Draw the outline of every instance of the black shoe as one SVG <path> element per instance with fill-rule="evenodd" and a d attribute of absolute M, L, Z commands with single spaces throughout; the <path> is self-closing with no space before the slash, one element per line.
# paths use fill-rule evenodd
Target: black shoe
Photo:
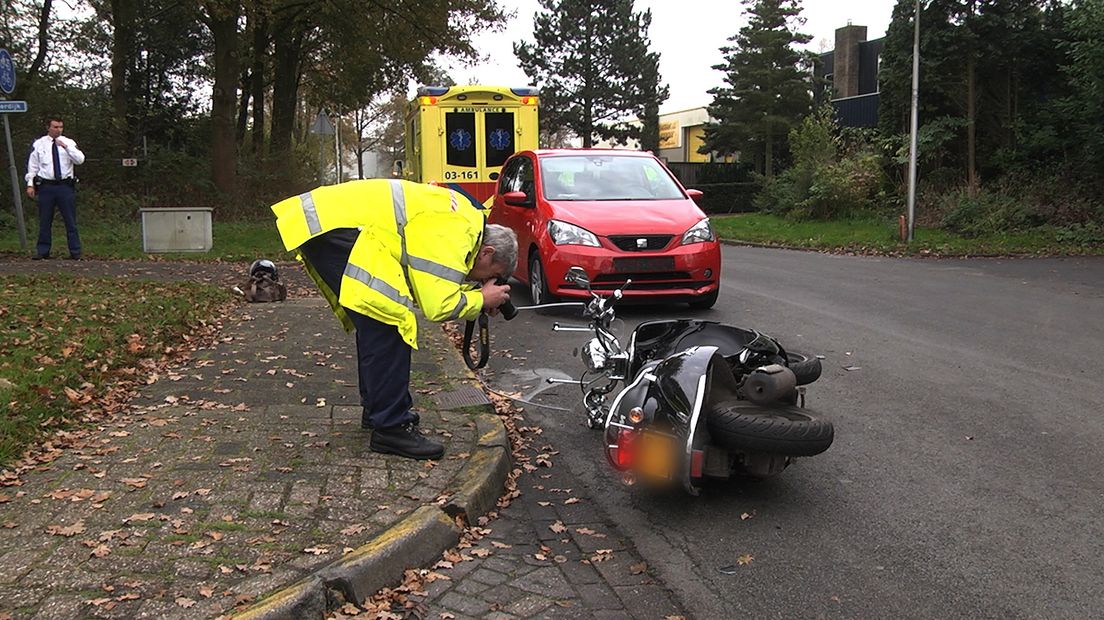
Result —
<path fill-rule="evenodd" d="M 375 427 L 369 422 L 367 417 L 362 417 L 362 422 L 361 426 L 362 430 L 374 430 Z M 410 421 L 414 426 L 418 426 L 420 422 L 420 415 L 414 411 L 409 412 L 412 417 Z"/>
<path fill-rule="evenodd" d="M 69 260 L 73 260 L 78 261 L 82 260 L 81 255 L 77 254 L 70 254 L 69 259 Z"/>
<path fill-rule="evenodd" d="M 38 260 L 49 259 L 51 255 L 47 254 L 37 254 L 32 257 L 32 260 Z"/>
<path fill-rule="evenodd" d="M 413 423 L 408 423 L 401 426 L 377 429 L 372 432 L 370 443 L 370 450 L 386 454 L 393 454 L 412 459 L 440 459 L 444 453 L 443 445 L 424 437 Z"/>

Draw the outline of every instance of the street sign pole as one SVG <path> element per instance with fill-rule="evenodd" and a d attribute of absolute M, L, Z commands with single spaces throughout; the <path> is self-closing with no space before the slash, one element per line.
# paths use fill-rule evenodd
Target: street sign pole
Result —
<path fill-rule="evenodd" d="M 18 175 L 12 146 L 12 142 L 9 123 L 7 114 L 0 114 L 3 118 L 4 129 L 8 156 L 10 167 L 13 201 L 16 217 L 17 226 L 19 230 L 21 252 L 27 252 L 27 241 L 26 232 L 23 214 L 22 201 L 20 190 L 23 185 L 18 182 Z"/>
<path fill-rule="evenodd" d="M 21 247 L 22 252 L 27 252 L 27 240 L 22 208 L 22 198 L 20 192 L 22 185 L 18 180 L 18 176 L 12 144 L 8 113 L 15 112 L 26 112 L 27 106 L 25 101 L 7 101 L 6 96 L 11 94 L 15 90 L 16 78 L 15 65 L 10 55 L 6 49 L 0 49 L 0 90 L 3 94 L 5 100 L 0 101 L 0 114 L 3 118 L 4 129 L 11 176 L 14 209 L 19 230 Z"/>

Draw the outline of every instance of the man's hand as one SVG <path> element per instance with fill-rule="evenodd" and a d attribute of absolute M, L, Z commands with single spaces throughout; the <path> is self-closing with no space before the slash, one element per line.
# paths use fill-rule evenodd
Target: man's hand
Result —
<path fill-rule="evenodd" d="M 54 141 L 60 149 L 61 148 L 68 149 L 70 144 L 69 145 L 69 141 L 60 136 L 56 138 L 55 137 Z"/>
<path fill-rule="evenodd" d="M 35 188 L 32 186 L 27 186 L 26 191 L 27 195 L 32 199 L 36 198 L 35 197 Z"/>
<path fill-rule="evenodd" d="M 483 300 L 483 308 L 489 312 L 492 316 L 497 314 L 497 308 L 510 299 L 509 295 L 510 285 L 499 285 L 495 283 L 495 279 L 488 279 L 484 283 L 481 289 Z"/>

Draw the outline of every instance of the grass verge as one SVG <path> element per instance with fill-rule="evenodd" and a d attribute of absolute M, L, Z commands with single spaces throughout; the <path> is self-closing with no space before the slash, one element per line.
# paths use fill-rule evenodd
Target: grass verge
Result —
<path fill-rule="evenodd" d="M 1104 254 L 1104 246 L 1059 241 L 1055 228 L 1041 228 L 1026 232 L 1011 232 L 967 238 L 939 229 L 917 228 L 914 232 L 914 241 L 910 244 L 899 241 L 898 223 L 875 219 L 803 222 L 793 222 L 777 216 L 761 214 L 743 214 L 728 216 L 712 216 L 711 221 L 722 239 L 810 249 L 889 254 L 926 254 L 946 256 L 985 255 Z"/>
<path fill-rule="evenodd" d="M 262 257 L 278 260 L 290 260 L 293 256 L 284 250 L 274 220 L 270 218 L 262 221 L 250 222 L 212 222 L 212 251 L 204 253 L 174 253 L 150 255 L 142 251 L 142 233 L 140 221 L 119 220 L 115 221 L 80 221 L 79 226 L 83 255 L 88 258 L 224 261 L 252 260 Z M 26 253 L 21 252 L 18 234 L 14 230 L 0 237 L 0 253 L 29 255 L 33 252 L 38 233 L 36 217 L 27 223 L 28 249 Z M 53 256 L 63 257 L 68 255 L 64 225 L 57 217 L 52 228 Z"/>
<path fill-rule="evenodd" d="M 68 425 L 82 407 L 95 407 L 112 380 L 134 378 L 139 360 L 162 357 L 197 326 L 217 316 L 221 307 L 230 300 L 230 294 L 219 288 L 188 282 L 156 282 L 74 277 L 62 275 L 0 276 L 0 414 L 0 468 L 12 462 L 46 430 Z"/>

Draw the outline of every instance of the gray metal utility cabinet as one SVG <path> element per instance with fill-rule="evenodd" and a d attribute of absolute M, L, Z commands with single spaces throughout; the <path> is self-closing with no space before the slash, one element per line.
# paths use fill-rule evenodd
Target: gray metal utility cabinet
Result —
<path fill-rule="evenodd" d="M 212 249 L 212 208 L 188 207 L 152 207 L 140 209 L 142 225 L 143 251 L 147 253 L 188 252 L 206 252 Z"/>

